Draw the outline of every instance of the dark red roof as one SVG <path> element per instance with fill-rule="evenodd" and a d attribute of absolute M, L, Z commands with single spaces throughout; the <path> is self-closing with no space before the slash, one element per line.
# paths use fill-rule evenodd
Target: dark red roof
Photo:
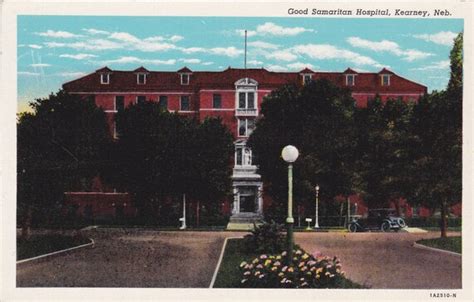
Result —
<path fill-rule="evenodd" d="M 342 73 L 347 74 L 358 74 L 358 72 L 350 68 L 348 68 Z"/>
<path fill-rule="evenodd" d="M 188 68 L 185 66 L 185 67 L 178 70 L 177 72 L 180 73 L 192 73 L 192 71 Z"/>
<path fill-rule="evenodd" d="M 306 73 L 304 74 L 313 73 L 315 72 L 310 69 L 306 67 L 307 68 L 305 68 L 298 73 L 302 74 Z"/>
<path fill-rule="evenodd" d="M 133 71 L 135 73 L 149 73 L 149 71 L 147 69 L 142 66 L 138 68 Z"/>
<path fill-rule="evenodd" d="M 383 68 L 380 72 L 379 70 L 379 74 L 394 74 L 393 72 L 385 68 Z"/>
<path fill-rule="evenodd" d="M 110 75 L 110 82 L 106 85 L 101 85 L 99 72 L 92 73 L 81 78 L 63 84 L 63 88 L 69 92 L 116 92 L 151 91 L 155 92 L 168 91 L 196 92 L 202 89 L 235 89 L 235 82 L 243 78 L 250 78 L 257 81 L 259 89 L 267 89 L 272 90 L 287 84 L 302 85 L 301 72 L 272 72 L 263 68 L 255 69 L 243 69 L 229 68 L 222 71 L 195 71 L 190 79 L 189 85 L 182 85 L 177 72 L 162 72 L 150 71 L 147 76 L 146 84 L 137 84 L 135 72 L 148 72 L 144 67 L 131 71 L 124 71 L 114 70 Z M 353 92 L 391 92 L 424 93 L 428 90 L 426 86 L 413 82 L 395 74 L 389 70 L 383 69 L 385 73 L 393 74 L 389 86 L 382 86 L 380 79 L 380 73 L 358 73 L 355 85 L 350 87 Z M 313 79 L 325 78 L 340 86 L 345 87 L 345 74 L 340 72 L 313 72 Z"/>
<path fill-rule="evenodd" d="M 96 71 L 96 72 L 101 73 L 109 73 L 113 71 L 107 67 L 107 66 L 104 67 L 97 70 Z"/>

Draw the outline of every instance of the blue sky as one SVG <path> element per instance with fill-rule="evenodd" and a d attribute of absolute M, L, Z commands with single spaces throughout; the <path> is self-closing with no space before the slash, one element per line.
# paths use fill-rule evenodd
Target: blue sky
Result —
<path fill-rule="evenodd" d="M 248 30 L 248 52 L 247 66 L 279 71 L 298 71 L 306 67 L 319 71 L 342 71 L 349 67 L 359 71 L 378 71 L 383 67 L 387 67 L 398 74 L 425 85 L 431 90 L 444 89 L 449 79 L 449 54 L 454 36 L 463 30 L 463 19 L 375 19 L 330 18 L 200 17 L 143 17 L 93 16 L 19 16 L 17 53 L 18 67 L 18 111 L 26 110 L 28 102 L 60 90 L 62 83 L 92 72 L 103 66 L 108 66 L 112 69 L 131 70 L 143 65 L 148 69 L 174 71 L 186 65 L 193 70 L 221 70 L 229 67 L 243 67 L 244 57 L 244 46 L 243 29 Z"/>

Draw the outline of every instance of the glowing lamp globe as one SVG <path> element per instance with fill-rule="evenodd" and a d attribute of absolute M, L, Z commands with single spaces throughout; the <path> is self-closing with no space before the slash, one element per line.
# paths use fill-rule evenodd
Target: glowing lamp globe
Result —
<path fill-rule="evenodd" d="M 288 145 L 284 147 L 281 154 L 282 157 L 286 162 L 291 163 L 295 162 L 299 155 L 299 152 L 297 148 L 291 145 Z"/>

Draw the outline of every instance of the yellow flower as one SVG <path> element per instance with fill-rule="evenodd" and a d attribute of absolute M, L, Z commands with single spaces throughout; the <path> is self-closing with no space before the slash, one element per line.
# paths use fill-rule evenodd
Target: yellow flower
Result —
<path fill-rule="evenodd" d="M 294 272 L 294 271 L 293 267 L 289 267 L 288 270 L 288 272 Z"/>
<path fill-rule="evenodd" d="M 304 258 L 304 260 L 310 257 L 309 256 L 306 252 L 302 257 L 303 260 Z"/>
<path fill-rule="evenodd" d="M 281 255 L 277 255 L 276 258 L 277 260 L 281 260 L 282 259 Z"/>
<path fill-rule="evenodd" d="M 316 271 L 317 274 L 321 273 L 323 270 L 323 268 L 318 268 Z"/>
<path fill-rule="evenodd" d="M 273 266 L 271 269 L 271 271 L 276 271 L 277 269 L 277 267 Z"/>
<path fill-rule="evenodd" d="M 304 266 L 305 262 L 300 262 L 298 266 L 300 267 Z"/>
<path fill-rule="evenodd" d="M 248 264 L 246 263 L 248 262 L 243 261 L 240 265 L 240 267 L 242 267 Z"/>
<path fill-rule="evenodd" d="M 285 273 L 281 272 L 277 275 L 280 277 L 284 276 L 284 274 Z"/>
<path fill-rule="evenodd" d="M 264 264 L 266 266 L 270 264 L 271 262 L 272 264 L 272 260 L 268 259 L 267 259 Z"/>
<path fill-rule="evenodd" d="M 256 258 L 251 262 L 255 264 L 259 262 L 258 258 Z"/>

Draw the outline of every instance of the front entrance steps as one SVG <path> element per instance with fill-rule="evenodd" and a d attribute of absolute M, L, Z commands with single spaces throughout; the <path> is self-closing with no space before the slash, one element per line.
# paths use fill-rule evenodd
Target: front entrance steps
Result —
<path fill-rule="evenodd" d="M 259 225 L 263 223 L 263 216 L 257 213 L 244 212 L 242 213 L 238 213 L 231 216 L 228 224 L 226 229 L 229 230 L 241 230 L 245 231 L 252 230 L 254 229 L 254 225 Z"/>

